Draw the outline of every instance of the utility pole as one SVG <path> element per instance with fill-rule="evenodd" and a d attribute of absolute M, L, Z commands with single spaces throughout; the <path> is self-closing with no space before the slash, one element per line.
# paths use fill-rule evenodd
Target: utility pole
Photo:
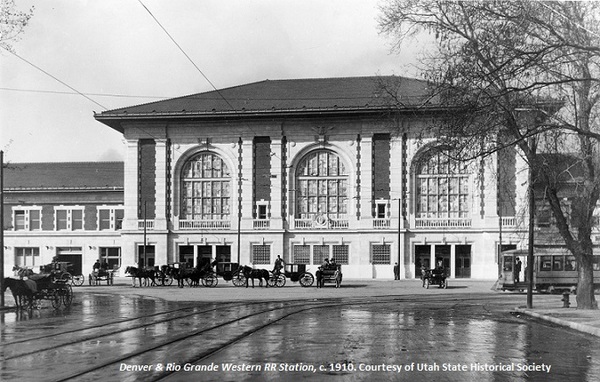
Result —
<path fill-rule="evenodd" d="M 144 269 L 147 268 L 147 261 L 146 248 L 147 234 L 146 205 L 146 201 L 144 201 L 144 222 L 143 241 L 144 241 L 143 245 L 143 249 Z"/>
<path fill-rule="evenodd" d="M 527 261 L 527 276 L 528 280 L 527 303 L 527 308 L 529 309 L 533 308 L 533 292 L 534 282 L 533 278 L 534 272 L 533 273 L 534 263 L 534 235 L 535 213 L 535 206 L 534 183 L 533 162 L 535 161 L 536 151 L 536 146 L 535 137 L 530 137 L 530 144 L 529 167 L 528 203 L 529 201 L 529 225 L 528 229 L 529 243 Z"/>

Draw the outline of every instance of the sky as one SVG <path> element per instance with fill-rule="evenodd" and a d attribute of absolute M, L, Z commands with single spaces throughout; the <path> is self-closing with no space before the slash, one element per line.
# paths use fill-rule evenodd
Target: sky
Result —
<path fill-rule="evenodd" d="M 392 49 L 395 40 L 378 32 L 379 1 L 373 0 L 45 0 L 16 0 L 17 7 L 24 12 L 34 5 L 34 14 L 19 41 L 13 43 L 14 50 L 22 59 L 0 49 L 0 150 L 4 151 L 4 162 L 124 161 L 125 145 L 121 134 L 96 121 L 93 116 L 96 112 L 213 90 L 212 83 L 217 89 L 269 79 L 340 77 L 383 75 L 419 76 L 415 66 L 421 43 L 397 52 Z M 145 8 L 149 10 L 189 57 L 193 65 Z"/>

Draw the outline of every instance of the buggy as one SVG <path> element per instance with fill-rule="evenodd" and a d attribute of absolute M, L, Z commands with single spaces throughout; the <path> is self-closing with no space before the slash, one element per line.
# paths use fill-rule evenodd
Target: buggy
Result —
<path fill-rule="evenodd" d="M 446 289 L 448 285 L 446 272 L 444 268 L 436 268 L 434 269 L 424 270 L 421 277 L 422 281 L 422 286 L 427 289 L 428 289 L 430 285 L 437 285 L 441 288 Z"/>
<path fill-rule="evenodd" d="M 268 282 L 269 286 L 273 286 L 282 287 L 286 284 L 286 277 L 291 279 L 291 281 L 295 282 L 299 282 L 302 287 L 310 287 L 314 282 L 315 278 L 310 272 L 306 271 L 306 264 L 284 264 L 284 273 L 273 273 L 270 278 Z"/>
<path fill-rule="evenodd" d="M 46 265 L 40 266 L 40 272 L 43 274 L 49 274 L 53 282 L 59 281 L 63 283 L 69 283 L 75 286 L 79 286 L 83 285 L 85 279 L 83 275 L 74 275 L 74 267 L 73 263 L 69 262 L 59 261 L 55 261 L 51 263 Z"/>
<path fill-rule="evenodd" d="M 341 264 L 329 264 L 321 266 L 317 272 L 317 287 L 323 287 L 325 283 L 334 283 L 337 289 L 341 286 L 342 278 Z"/>

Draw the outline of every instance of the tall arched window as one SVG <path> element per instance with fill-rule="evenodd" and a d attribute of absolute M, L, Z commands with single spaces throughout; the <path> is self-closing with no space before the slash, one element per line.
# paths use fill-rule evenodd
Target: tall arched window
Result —
<path fill-rule="evenodd" d="M 303 219 L 315 219 L 319 214 L 333 218 L 341 217 L 347 214 L 348 206 L 348 175 L 344 163 L 336 153 L 326 150 L 320 150 L 309 153 L 301 160 L 296 170 L 296 218 Z"/>
<path fill-rule="evenodd" d="M 416 213 L 416 218 L 424 219 L 429 218 L 470 218 L 468 205 L 469 189 L 469 171 L 466 163 L 452 159 L 447 153 L 434 149 L 421 159 L 416 169 L 416 190 L 417 194 Z"/>
<path fill-rule="evenodd" d="M 191 157 L 184 165 L 181 174 L 182 193 L 181 194 L 181 214 L 180 218 L 184 220 L 223 220 L 229 218 L 230 210 L 230 198 L 231 176 L 229 168 L 223 160 L 218 156 L 209 152 L 204 152 Z"/>

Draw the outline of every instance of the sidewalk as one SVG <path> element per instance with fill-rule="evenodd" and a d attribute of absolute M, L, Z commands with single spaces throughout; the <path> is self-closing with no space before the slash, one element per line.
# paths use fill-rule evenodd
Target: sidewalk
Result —
<path fill-rule="evenodd" d="M 526 315 L 562 326 L 568 327 L 575 330 L 585 333 L 600 337 L 600 310 L 580 310 L 576 308 L 575 295 L 569 295 L 571 306 L 564 309 L 561 295 L 554 295 L 556 299 L 550 300 L 536 301 L 535 296 L 532 310 L 523 306 L 515 308 L 514 312 Z M 596 301 L 600 299 L 600 295 L 596 295 Z"/>

